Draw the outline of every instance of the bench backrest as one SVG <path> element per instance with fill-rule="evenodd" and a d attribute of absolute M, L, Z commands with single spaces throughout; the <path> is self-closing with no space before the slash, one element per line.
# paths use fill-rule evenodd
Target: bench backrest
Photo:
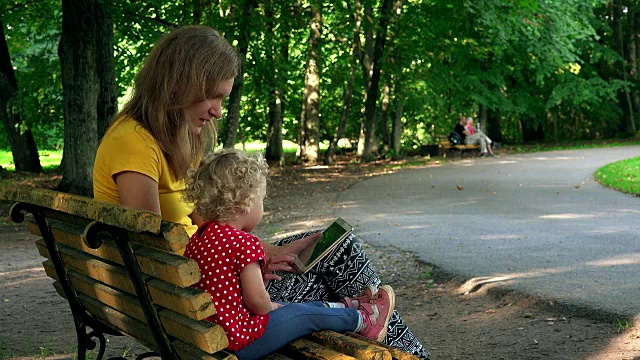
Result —
<path fill-rule="evenodd" d="M 212 355 L 229 346 L 223 328 L 203 319 L 216 313 L 209 293 L 190 287 L 201 279 L 197 262 L 174 253 L 187 245 L 189 239 L 182 225 L 163 221 L 158 214 L 106 203 L 89 198 L 40 189 L 18 188 L 0 188 L 0 198 L 17 202 L 11 210 L 14 221 L 21 220 L 22 213 L 32 214 L 27 219 L 29 231 L 43 237 L 36 241 L 39 253 L 47 259 L 43 263 L 47 275 L 56 280 L 54 286 L 60 294 L 68 300 L 75 316 L 80 316 L 86 324 L 94 328 L 94 318 L 107 327 L 134 338 L 160 354 L 170 353 L 179 358 L 236 358 L 223 352 Z"/>
<path fill-rule="evenodd" d="M 98 201 L 90 198 L 34 188 L 0 188 L 0 199 L 16 202 L 10 211 L 14 222 L 23 222 L 23 213 L 31 214 L 27 221 L 30 232 L 43 237 L 36 241 L 39 253 L 47 259 L 43 263 L 47 275 L 55 280 L 54 285 L 59 294 L 67 299 L 74 315 L 87 325 L 106 334 L 116 332 L 132 337 L 161 355 L 163 359 L 179 358 L 190 359 L 237 359 L 223 350 L 229 345 L 223 328 L 203 319 L 216 313 L 209 293 L 189 287 L 199 281 L 201 276 L 197 263 L 176 253 L 187 245 L 189 239 L 182 225 L 163 221 L 158 214 Z M 339 334 L 329 331 L 322 331 L 292 342 L 280 350 L 279 354 L 270 354 L 269 359 L 344 359 L 417 360 L 413 356 L 386 345 L 351 334 Z"/>

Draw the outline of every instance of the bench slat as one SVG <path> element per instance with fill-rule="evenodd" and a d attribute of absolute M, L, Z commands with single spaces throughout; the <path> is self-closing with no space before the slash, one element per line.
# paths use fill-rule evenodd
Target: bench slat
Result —
<path fill-rule="evenodd" d="M 347 332 L 343 334 L 345 335 L 374 345 L 387 349 L 390 353 L 393 360 L 420 360 L 415 356 L 410 354 L 399 349 L 385 344 L 380 342 L 377 342 L 373 340 L 352 332 Z"/>
<path fill-rule="evenodd" d="M 151 248 L 135 243 L 131 243 L 132 247 L 136 255 L 141 271 L 145 274 L 152 276 L 181 287 L 186 287 L 194 284 L 200 281 L 200 273 L 198 265 L 195 260 L 186 258 L 177 254 Z M 97 249 L 91 249 L 85 243 L 82 237 L 82 233 L 78 234 L 78 228 L 71 226 L 67 226 L 57 223 L 50 226 L 55 240 L 60 243 L 81 251 L 117 264 L 124 265 L 118 248 L 114 241 L 105 237 L 102 246 Z M 42 236 L 36 224 L 28 222 L 31 233 Z"/>
<path fill-rule="evenodd" d="M 229 345 L 223 329 L 219 326 L 205 320 L 199 321 L 191 320 L 192 326 L 190 327 L 182 326 L 179 330 L 187 333 L 176 333 L 178 328 L 171 323 L 175 321 L 175 317 L 165 316 L 170 311 L 160 311 L 159 316 L 166 333 L 209 354 L 225 349 Z M 138 340 L 148 347 L 154 349 L 155 345 L 152 334 L 146 323 L 132 316 L 121 311 L 122 307 L 117 310 L 86 294 L 79 293 L 78 298 L 83 306 L 93 315 L 99 319 L 115 327 L 120 331 Z M 54 286 L 60 295 L 64 297 L 64 292 L 60 283 L 56 281 Z M 189 318 L 182 317 L 182 319 L 190 320 Z"/>
<path fill-rule="evenodd" d="M 182 359 L 207 360 L 238 360 L 236 356 L 225 351 L 221 350 L 213 354 L 206 353 L 200 349 L 194 347 L 181 341 L 176 339 L 172 343 L 173 347 Z"/>
<path fill-rule="evenodd" d="M 286 345 L 280 352 L 295 359 L 318 360 L 350 360 L 355 358 L 351 356 L 343 354 L 327 348 L 321 345 L 305 339 L 298 339 Z"/>
<path fill-rule="evenodd" d="M 361 340 L 331 331 L 322 331 L 311 334 L 308 338 L 312 341 L 339 352 L 352 356 L 357 359 L 364 360 L 392 360 L 392 356 L 386 349 Z"/>
<path fill-rule="evenodd" d="M 162 323 L 167 333 L 179 339 L 195 346 L 209 353 L 213 353 L 219 350 L 224 349 L 228 346 L 228 340 L 222 327 L 206 320 L 196 321 L 171 311 L 162 309 L 159 313 Z"/>
<path fill-rule="evenodd" d="M 264 357 L 263 360 L 293 360 L 293 359 L 284 355 L 277 353 L 273 353 Z"/>
<path fill-rule="evenodd" d="M 141 232 L 148 231 L 156 234 L 160 231 L 162 219 L 160 215 L 152 212 L 139 210 L 118 205 L 95 200 L 91 198 L 43 189 L 38 189 L 23 187 L 2 187 L 0 190 L 0 199 L 29 203 L 85 218 L 90 219 L 121 228 L 134 232 Z"/>
<path fill-rule="evenodd" d="M 196 320 L 201 320 L 215 314 L 215 308 L 208 293 L 191 287 L 183 288 L 155 279 L 150 279 L 146 284 L 154 303 L 173 310 Z M 60 246 L 59 251 L 65 264 L 83 274 L 110 286 L 131 294 L 135 293 L 130 277 L 124 268 L 106 263 L 74 250 Z M 55 278 L 56 273 L 50 259 L 42 263 L 48 276 Z M 35 242 L 42 257 L 51 258 L 42 239 Z"/>
<path fill-rule="evenodd" d="M 160 309 L 158 312 L 159 318 L 166 333 L 197 347 L 209 353 L 212 353 L 228 346 L 228 342 L 223 329 L 219 326 L 207 321 L 196 321 L 185 317 L 169 310 Z M 76 273 L 76 278 L 72 279 L 72 283 L 75 288 L 84 294 L 104 304 L 117 309 L 124 314 L 132 317 L 145 323 L 146 321 L 143 311 L 138 301 L 134 296 L 121 292 L 95 281 L 90 278 L 78 279 Z"/>
<path fill-rule="evenodd" d="M 138 341 L 148 348 L 156 350 L 155 345 L 151 331 L 148 326 L 144 323 L 126 315 L 87 296 L 80 294 L 78 298 L 84 307 L 101 322 Z M 179 340 L 170 338 L 171 343 L 178 356 L 183 359 L 191 359 L 193 354 L 199 354 L 201 359 L 237 359 L 236 357 L 224 351 L 219 354 L 210 353 L 208 357 L 203 354 L 203 350 L 199 349 Z M 60 283 L 54 282 L 54 286 L 60 295 L 64 297 L 64 292 Z"/>

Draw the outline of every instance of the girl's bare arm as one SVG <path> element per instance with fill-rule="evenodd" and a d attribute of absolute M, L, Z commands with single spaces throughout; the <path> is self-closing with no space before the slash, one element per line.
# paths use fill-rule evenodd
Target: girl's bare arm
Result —
<path fill-rule="evenodd" d="M 240 274 L 240 278 L 243 297 L 245 304 L 250 311 L 255 314 L 262 315 L 267 313 L 280 307 L 281 305 L 272 302 L 265 287 L 260 267 L 257 261 L 244 266 Z"/>

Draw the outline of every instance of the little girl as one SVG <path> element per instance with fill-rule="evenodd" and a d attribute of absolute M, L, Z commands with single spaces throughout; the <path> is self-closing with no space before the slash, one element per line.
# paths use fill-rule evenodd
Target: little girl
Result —
<path fill-rule="evenodd" d="M 386 284 L 377 290 L 372 286 L 367 287 L 361 295 L 355 298 L 344 298 L 338 303 L 325 303 L 319 302 L 283 304 L 272 302 L 265 288 L 265 282 L 261 269 L 264 264 L 264 250 L 258 238 L 249 234 L 262 219 L 268 166 L 260 153 L 249 154 L 236 150 L 224 149 L 205 157 L 197 168 L 188 173 L 185 200 L 194 204 L 196 212 L 206 220 L 191 238 L 184 255 L 197 261 L 202 275 L 200 282 L 194 286 L 209 292 L 218 313 L 206 319 L 223 327 L 229 340 L 228 350 L 232 352 L 240 359 L 255 359 L 260 358 L 278 349 L 291 341 L 316 331 L 331 330 L 338 332 L 353 331 L 380 342 L 385 338 L 389 320 L 394 310 L 395 300 L 393 289 Z"/>

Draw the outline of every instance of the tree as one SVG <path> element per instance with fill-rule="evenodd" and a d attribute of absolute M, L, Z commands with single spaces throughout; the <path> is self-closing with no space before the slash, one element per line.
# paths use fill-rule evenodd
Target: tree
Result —
<path fill-rule="evenodd" d="M 361 45 L 360 41 L 362 17 L 362 5 L 360 0 L 356 0 L 352 11 L 353 37 L 351 44 L 351 54 L 349 64 L 349 72 L 343 96 L 343 101 L 342 110 L 339 123 L 335 130 L 334 136 L 330 139 L 330 143 L 325 156 L 324 162 L 327 166 L 333 164 L 333 158 L 335 154 L 338 142 L 343 136 L 345 132 L 347 122 L 351 111 L 356 71 L 358 64 L 358 56 L 361 52 Z"/>
<path fill-rule="evenodd" d="M 393 2 L 392 0 L 383 0 L 380 11 L 380 22 L 376 36 L 375 47 L 374 45 L 373 68 L 370 84 L 367 93 L 365 108 L 364 131 L 364 145 L 362 158 L 365 162 L 371 160 L 371 151 L 374 139 L 375 132 L 376 110 L 376 106 L 379 89 L 380 74 L 382 62 L 382 57 L 385 46 L 390 15 Z"/>
<path fill-rule="evenodd" d="M 113 50 L 100 50 L 100 46 L 112 44 L 112 39 L 103 38 L 111 33 L 101 25 L 107 12 L 103 7 L 105 3 L 99 0 L 84 1 L 62 0 L 63 11 L 62 34 L 59 49 L 62 71 L 62 80 L 64 96 L 65 130 L 65 146 L 63 152 L 63 178 L 59 186 L 59 190 L 77 194 L 88 195 L 93 194 L 92 177 L 93 163 L 97 149 L 99 137 L 99 128 L 104 128 L 104 125 L 98 126 L 98 103 L 101 84 L 110 87 L 105 75 L 105 81 L 101 82 L 101 74 L 113 73 L 111 69 L 102 68 L 99 73 L 98 55 L 113 57 Z M 102 117 L 111 110 L 104 110 L 109 106 L 103 106 Z M 109 99 L 100 104 L 109 104 Z M 104 66 L 110 66 L 105 61 Z"/>
<path fill-rule="evenodd" d="M 279 64 L 281 60 L 278 55 L 277 45 L 274 38 L 274 23 L 276 20 L 274 14 L 274 1 L 270 0 L 265 3 L 265 17 L 266 25 L 265 38 L 266 56 L 268 68 L 266 78 L 268 89 L 268 117 L 269 121 L 266 140 L 265 159 L 270 162 L 282 166 L 284 162 L 283 137 L 283 119 L 281 75 L 283 72 Z M 282 34 L 286 38 L 289 36 Z"/>
<path fill-rule="evenodd" d="M 14 162 L 16 170 L 31 172 L 41 172 L 42 168 L 39 159 L 38 151 L 32 134 L 29 128 L 25 128 L 19 113 L 15 113 L 11 108 L 10 103 L 16 92 L 18 86 L 10 56 L 5 34 L 4 30 L 5 26 L 0 19 L 0 116 L 5 130 L 8 135 Z"/>
<path fill-rule="evenodd" d="M 300 128 L 299 144 L 300 148 L 299 158 L 304 161 L 313 162 L 317 162 L 319 153 L 320 101 L 320 87 L 321 77 L 320 73 L 321 51 L 322 17 L 322 1 L 314 1 L 311 5 L 310 31 L 309 33 L 307 62 L 305 76 L 305 81 Z"/>
<path fill-rule="evenodd" d="M 96 18 L 101 20 L 96 23 L 96 71 L 100 86 L 98 95 L 97 108 L 97 122 L 98 140 L 102 138 L 108 127 L 111 120 L 118 110 L 117 106 L 118 90 L 116 80 L 114 50 L 114 29 L 112 8 L 103 1 L 98 1 L 95 6 L 96 12 Z"/>
<path fill-rule="evenodd" d="M 244 7 L 240 21 L 238 41 L 238 50 L 242 59 L 238 75 L 236 77 L 230 96 L 223 137 L 223 146 L 226 148 L 233 148 L 236 142 L 240 113 L 240 100 L 241 100 L 244 77 L 245 62 L 251 35 L 251 28 L 250 24 L 254 11 L 257 6 L 256 0 L 245 0 Z"/>

